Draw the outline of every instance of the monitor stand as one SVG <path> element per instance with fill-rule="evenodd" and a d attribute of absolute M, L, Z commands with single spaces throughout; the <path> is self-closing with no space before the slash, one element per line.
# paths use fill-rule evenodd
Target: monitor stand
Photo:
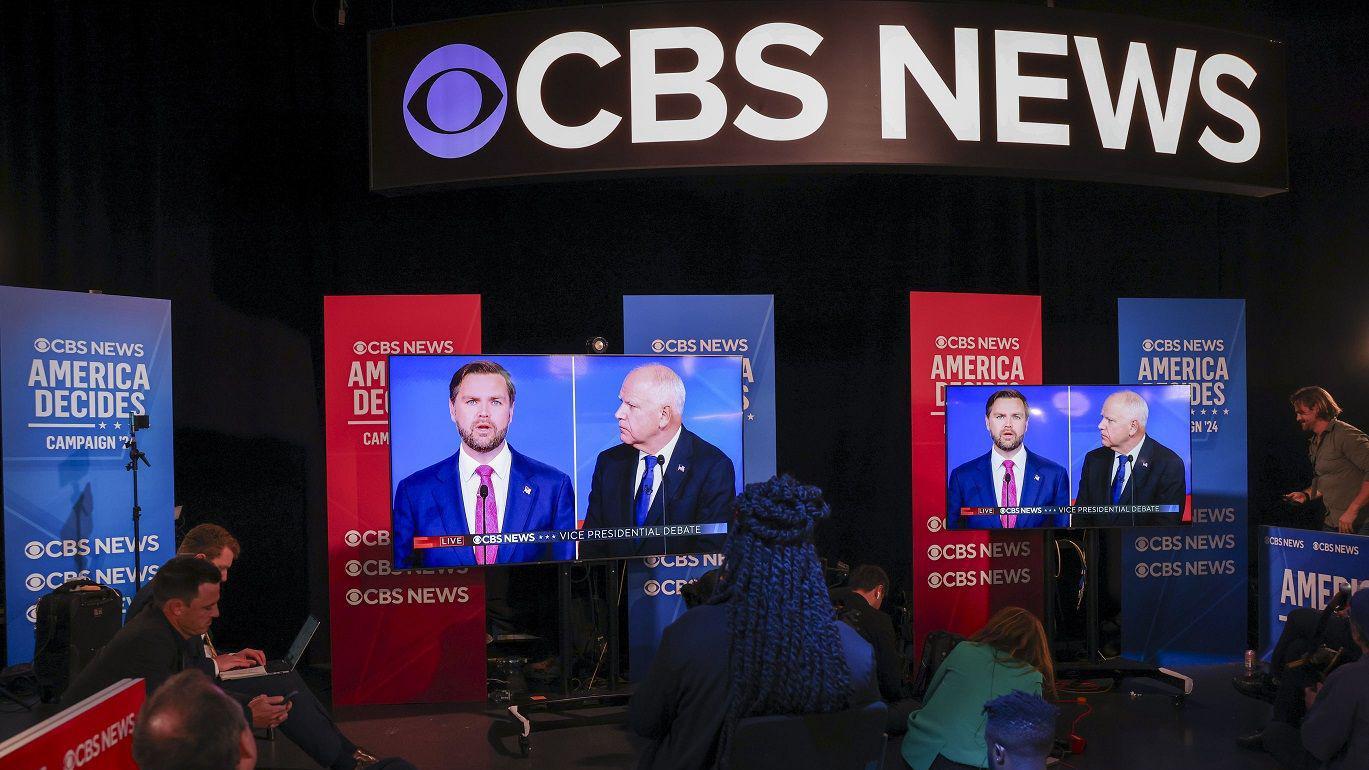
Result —
<path fill-rule="evenodd" d="M 1091 528 L 1084 531 L 1087 566 L 1086 585 L 1086 659 L 1082 661 L 1056 664 L 1056 681 L 1111 679 L 1116 687 L 1123 679 L 1134 678 L 1152 679 L 1171 686 L 1179 691 L 1171 697 L 1174 707 L 1182 707 L 1193 690 L 1193 679 L 1173 670 L 1150 663 L 1119 657 L 1104 659 L 1100 651 L 1099 637 L 1101 621 L 1099 607 L 1100 582 L 1098 566 L 1099 544 L 1099 529 Z M 1057 594 L 1054 567 L 1051 562 L 1054 552 L 1054 532 L 1046 532 L 1045 542 L 1047 589 L 1046 612 L 1053 628 L 1055 598 Z"/>

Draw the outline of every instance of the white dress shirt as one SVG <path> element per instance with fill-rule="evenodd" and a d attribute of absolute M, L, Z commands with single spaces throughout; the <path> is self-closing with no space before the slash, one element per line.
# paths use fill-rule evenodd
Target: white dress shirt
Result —
<path fill-rule="evenodd" d="M 1004 507 L 1005 503 L 1003 499 L 1003 484 L 1006 473 L 1004 461 L 1010 459 L 1013 463 L 1013 478 L 1017 493 L 1017 505 L 1020 506 L 1023 495 L 1023 476 L 1025 472 L 1026 453 L 1025 444 L 1021 444 L 1013 454 L 1005 456 L 995 447 L 991 454 L 991 465 L 994 482 L 994 493 L 997 506 Z"/>
<path fill-rule="evenodd" d="M 1142 441 L 1137 443 L 1130 452 L 1126 453 L 1130 459 L 1128 460 L 1123 481 L 1123 489 L 1124 491 L 1135 468 L 1140 451 L 1145 442 L 1145 437 Z M 1123 453 L 1113 451 L 1114 456 L 1108 477 L 1109 493 L 1110 495 L 1113 481 L 1117 472 L 1118 456 Z M 1118 504 L 1126 504 L 1125 500 L 1118 502 Z"/>
<path fill-rule="evenodd" d="M 477 470 L 481 463 L 467 455 L 467 447 L 462 443 L 458 461 L 458 471 L 468 532 L 472 534 L 494 534 L 480 531 L 477 514 L 478 493 L 481 482 Z M 509 476 L 511 465 L 511 452 L 506 441 L 496 456 L 488 463 L 493 470 L 489 492 L 496 504 L 498 527 L 495 532 L 502 532 L 508 498 Z"/>
<path fill-rule="evenodd" d="M 670 440 L 656 455 L 664 457 L 665 461 L 664 466 L 658 466 L 653 473 L 653 482 L 651 498 L 653 504 L 656 495 L 661 486 L 665 468 L 670 466 L 671 459 L 682 430 L 682 425 Z M 634 477 L 634 481 L 631 492 L 634 502 L 646 467 L 645 459 L 649 454 L 639 450 L 639 455 Z"/>

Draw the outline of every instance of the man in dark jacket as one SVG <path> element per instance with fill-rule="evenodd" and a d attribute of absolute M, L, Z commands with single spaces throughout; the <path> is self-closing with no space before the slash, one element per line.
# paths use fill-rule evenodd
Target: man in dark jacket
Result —
<path fill-rule="evenodd" d="M 907 717 L 918 705 L 915 700 L 907 698 L 903 680 L 903 661 L 899 649 L 899 641 L 891 617 L 881 609 L 889 591 L 890 581 L 886 572 L 876 565 L 861 565 L 851 572 L 847 586 L 832 590 L 832 599 L 838 610 L 838 618 L 853 627 L 874 650 L 880 696 L 888 705 L 888 728 L 891 733 L 901 733 L 907 730 Z"/>
<path fill-rule="evenodd" d="M 1285 722 L 1272 721 L 1263 733 L 1264 747 L 1286 768 L 1293 770 L 1355 770 L 1369 767 L 1369 656 L 1362 655 L 1357 661 L 1338 667 L 1321 683 L 1307 688 L 1305 695 L 1308 709 L 1300 728 Z M 1350 623 L 1355 642 L 1362 651 L 1369 651 L 1369 591 L 1361 590 L 1350 601 Z"/>
<path fill-rule="evenodd" d="M 125 678 L 144 678 L 149 696 L 170 676 L 188 668 L 202 668 L 213 663 L 203 655 L 202 638 L 219 613 L 220 571 L 207 561 L 191 556 L 177 556 L 166 563 L 151 583 L 152 607 L 140 613 L 123 627 L 79 675 L 63 695 L 65 704 L 75 703 Z M 291 706 L 282 698 L 259 695 L 244 703 L 247 718 L 257 727 L 275 727 L 285 721 Z"/>

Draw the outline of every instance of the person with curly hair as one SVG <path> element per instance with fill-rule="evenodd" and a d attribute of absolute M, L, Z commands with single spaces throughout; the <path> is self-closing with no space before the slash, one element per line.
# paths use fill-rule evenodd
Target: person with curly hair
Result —
<path fill-rule="evenodd" d="M 993 615 L 982 629 L 955 647 L 938 668 L 927 688 L 923 708 L 911 715 L 901 749 L 902 757 L 913 770 L 960 770 L 964 768 L 983 768 L 988 754 L 985 732 L 987 719 L 984 709 L 987 702 L 1016 691 L 1037 695 L 1054 693 L 1054 668 L 1045 631 L 1038 619 L 1024 608 L 1005 607 Z"/>
<path fill-rule="evenodd" d="M 717 591 L 706 604 L 689 610 L 666 629 L 650 670 L 631 701 L 627 722 L 636 733 L 652 740 L 637 764 L 643 770 L 695 770 L 714 767 L 727 768 L 732 737 L 739 721 L 750 716 L 825 713 L 871 704 L 879 699 L 873 650 L 851 626 L 837 621 L 812 541 L 816 524 L 830 514 L 819 489 L 783 476 L 748 486 L 734 502 L 734 521 L 724 547 L 724 564 Z"/>

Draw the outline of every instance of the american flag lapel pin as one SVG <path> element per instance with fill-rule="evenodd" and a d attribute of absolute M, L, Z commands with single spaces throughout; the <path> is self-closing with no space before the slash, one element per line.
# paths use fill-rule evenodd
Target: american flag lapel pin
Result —
<path fill-rule="evenodd" d="M 682 465 L 678 465 L 680 466 L 677 466 L 677 471 L 683 474 L 686 470 L 686 466 Z"/>
<path fill-rule="evenodd" d="M 1033 480 L 1039 482 L 1041 481 L 1041 478 L 1038 473 L 1037 475 L 1034 475 Z"/>
<path fill-rule="evenodd" d="M 1142 461 L 1141 466 L 1144 468 L 1149 468 L 1150 463 L 1148 462 L 1150 461 Z"/>
<path fill-rule="evenodd" d="M 523 488 L 523 492 L 525 495 L 529 495 L 532 493 L 532 489 L 530 486 L 526 485 Z"/>

